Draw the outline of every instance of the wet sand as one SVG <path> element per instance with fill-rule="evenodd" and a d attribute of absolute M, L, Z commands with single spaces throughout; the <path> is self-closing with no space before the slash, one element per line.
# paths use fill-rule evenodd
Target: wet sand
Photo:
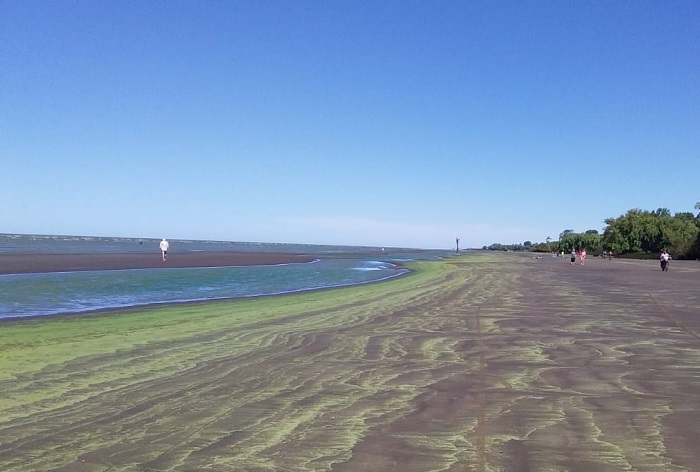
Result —
<path fill-rule="evenodd" d="M 97 270 L 159 268 L 210 267 L 238 266 L 249 265 L 269 265 L 313 261 L 315 257 L 308 255 L 285 253 L 251 252 L 210 252 L 170 253 L 166 261 L 162 261 L 160 253 L 95 254 L 0 254 L 0 274 L 36 273 Z"/>
<path fill-rule="evenodd" d="M 111 323 L 99 322 L 77 341 L 75 330 L 82 326 L 76 319 L 10 326 L 0 377 L 0 468 L 7 471 L 48 470 L 268 471 L 399 472 L 427 471 L 520 472 L 700 471 L 700 277 L 699 262 L 672 261 L 670 272 L 661 272 L 657 262 L 589 259 L 585 266 L 570 265 L 567 258 L 532 259 L 521 255 L 479 254 L 436 263 L 437 270 L 370 286 L 312 294 L 178 308 L 155 312 L 153 333 L 133 321 L 110 331 Z M 283 316 L 243 326 L 230 321 L 246 315 L 246 310 Z M 43 359 L 42 348 L 53 362 Z M 56 335 L 56 345 L 46 345 Z"/>

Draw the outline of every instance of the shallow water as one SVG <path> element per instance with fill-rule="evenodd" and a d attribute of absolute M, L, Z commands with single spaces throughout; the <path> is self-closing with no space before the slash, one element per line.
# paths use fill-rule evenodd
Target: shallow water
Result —
<path fill-rule="evenodd" d="M 0 276 L 0 318 L 7 318 L 88 312 L 98 310 L 146 305 L 262 296 L 366 283 L 399 276 L 408 272 L 394 263 L 412 260 L 438 258 L 446 253 L 439 251 L 401 251 L 394 256 L 377 248 L 199 241 L 184 241 L 172 240 L 170 249 L 183 252 L 198 251 L 241 251 L 304 252 L 320 256 L 316 262 L 262 266 L 116 270 L 4 275 Z M 0 235 L 0 252 L 13 253 L 110 253 L 143 252 L 144 246 L 157 248 L 158 240 L 140 240 L 136 238 L 99 238 L 66 236 Z M 367 254 L 378 251 L 380 257 Z"/>
<path fill-rule="evenodd" d="M 400 275 L 407 272 L 388 263 L 340 259 L 330 259 L 311 263 L 270 266 L 256 266 L 205 268 L 163 269 L 144 269 L 8 275 L 0 276 L 0 318 L 32 316 L 91 311 L 108 308 L 119 308 L 142 305 L 259 296 L 365 283 Z"/>

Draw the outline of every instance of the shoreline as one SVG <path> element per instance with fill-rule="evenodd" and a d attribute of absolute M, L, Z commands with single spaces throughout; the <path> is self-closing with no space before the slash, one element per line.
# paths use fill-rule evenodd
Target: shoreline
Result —
<path fill-rule="evenodd" d="M 316 255 L 306 254 L 258 252 L 194 252 L 169 254 L 167 261 L 162 261 L 159 253 L 147 252 L 149 253 L 108 253 L 100 254 L 92 253 L 40 254 L 36 253 L 22 254 L 0 254 L 0 275 L 110 270 L 161 268 L 227 267 L 233 266 L 278 265 L 283 264 L 312 262 L 318 259 Z"/>
<path fill-rule="evenodd" d="M 33 322 L 47 320 L 55 320 L 59 321 L 64 318 L 84 317 L 136 313 L 143 310 L 160 309 L 167 309 L 172 307 L 187 306 L 196 307 L 211 304 L 220 304 L 233 302 L 241 300 L 250 300 L 292 296 L 299 294 L 311 293 L 376 284 L 404 277 L 410 276 L 415 271 L 400 264 L 395 264 L 397 268 L 401 268 L 406 271 L 379 279 L 341 285 L 293 290 L 291 291 L 266 294 L 191 300 L 155 302 L 125 306 L 117 306 L 77 311 L 35 315 L 0 317 L 0 326 L 6 323 Z M 118 270 L 130 270 L 128 269 L 114 269 Z"/>
<path fill-rule="evenodd" d="M 296 264 L 309 264 L 319 261 L 322 256 L 317 254 L 304 254 L 294 253 L 197 251 L 197 252 L 170 254 L 167 261 L 161 261 L 159 253 L 155 258 L 152 252 L 147 253 L 76 253 L 56 254 L 50 253 L 0 254 L 0 279 L 7 276 L 71 273 L 95 271 L 124 271 L 148 269 L 210 268 L 268 266 Z M 18 316 L 0 316 L 0 325 L 18 322 L 29 322 L 67 317 L 89 316 L 118 313 L 127 313 L 147 309 L 175 306 L 193 306 L 212 303 L 223 303 L 239 300 L 286 296 L 300 293 L 320 291 L 379 282 L 407 275 L 412 271 L 399 262 L 391 262 L 395 268 L 403 270 L 380 279 L 361 282 L 252 295 L 240 295 L 209 298 L 193 298 L 189 299 L 156 301 L 126 305 L 93 307 L 76 311 L 64 311 L 38 314 L 34 313 Z M 335 254 L 329 258 L 339 257 Z"/>

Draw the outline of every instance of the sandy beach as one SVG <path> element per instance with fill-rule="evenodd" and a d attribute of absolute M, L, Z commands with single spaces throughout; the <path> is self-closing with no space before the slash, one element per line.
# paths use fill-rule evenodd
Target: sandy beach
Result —
<path fill-rule="evenodd" d="M 11 274 L 74 271 L 128 269 L 157 268 L 214 267 L 253 265 L 269 265 L 312 261 L 316 257 L 309 255 L 282 253 L 254 252 L 201 252 L 179 253 L 174 252 L 168 255 L 167 261 L 163 262 L 159 252 L 152 253 L 68 254 L 0 254 L 0 274 Z"/>
<path fill-rule="evenodd" d="M 477 254 L 444 261 L 412 264 L 413 275 L 377 284 L 281 297 L 154 308 L 127 314 L 72 317 L 6 324 L 0 332 L 0 469 L 7 471 L 48 470 L 94 471 L 159 470 L 388 472 L 459 471 L 491 472 L 566 471 L 604 472 L 613 471 L 665 472 L 700 471 L 700 411 L 700 262 L 673 261 L 669 272 L 661 272 L 657 262 L 589 259 L 584 266 L 570 265 L 567 259 L 506 254 Z"/>

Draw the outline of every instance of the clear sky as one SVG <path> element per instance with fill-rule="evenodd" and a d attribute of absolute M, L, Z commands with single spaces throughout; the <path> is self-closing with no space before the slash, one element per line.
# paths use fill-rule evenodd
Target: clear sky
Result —
<path fill-rule="evenodd" d="M 700 198 L 700 2 L 694 1 L 290 1 L 52 1 L 0 0 L 0 232 L 177 238 L 441 248 L 453 248 L 457 236 L 461 247 L 543 241 L 566 230 L 604 229 L 604 218 L 621 216 L 629 209 L 691 211 Z"/>

